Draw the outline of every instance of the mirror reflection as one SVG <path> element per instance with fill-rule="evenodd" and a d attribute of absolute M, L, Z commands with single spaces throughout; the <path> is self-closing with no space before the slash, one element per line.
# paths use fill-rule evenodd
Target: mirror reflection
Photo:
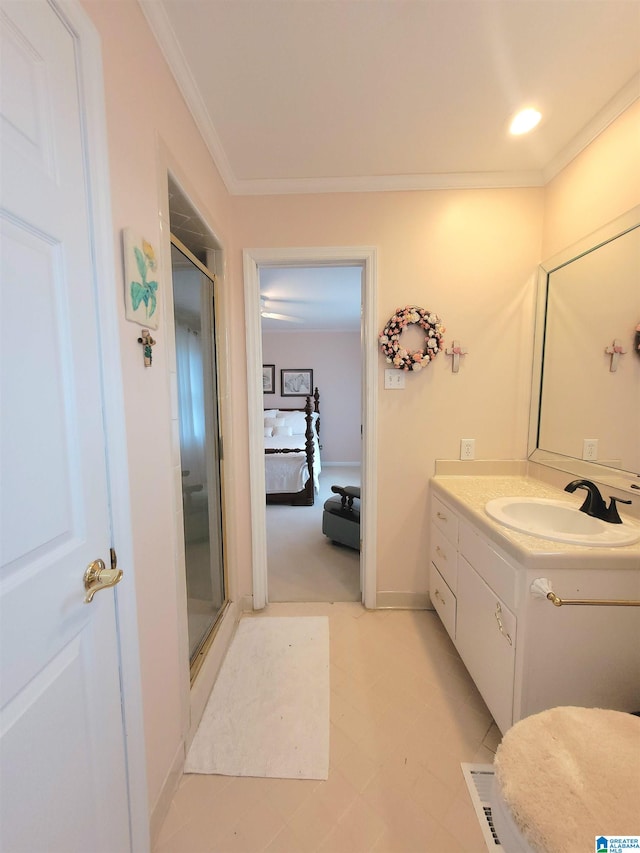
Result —
<path fill-rule="evenodd" d="M 636 330 L 640 319 L 640 226 L 636 225 L 551 269 L 546 276 L 546 308 L 537 440 L 539 450 L 633 474 L 640 474 L 640 354 L 637 350 Z"/>

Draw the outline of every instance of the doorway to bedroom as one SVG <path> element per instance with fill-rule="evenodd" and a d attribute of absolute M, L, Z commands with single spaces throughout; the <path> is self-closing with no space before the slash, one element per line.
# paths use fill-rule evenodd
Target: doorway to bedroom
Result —
<path fill-rule="evenodd" d="M 357 601 L 361 600 L 360 555 L 357 532 L 348 545 L 332 539 L 323 533 L 323 509 L 326 499 L 335 498 L 331 486 L 361 487 L 362 438 L 362 349 L 361 330 L 363 265 L 272 266 L 259 268 L 260 314 L 264 384 L 265 443 L 293 449 L 305 446 L 304 419 L 290 411 L 304 409 L 307 390 L 318 389 L 318 417 L 313 419 L 316 443 L 313 462 L 313 505 L 292 505 L 298 501 L 284 497 L 282 492 L 295 494 L 301 482 L 284 482 L 284 471 L 294 479 L 300 470 L 308 477 L 306 465 L 289 457 L 270 455 L 265 461 L 267 573 L 269 601 Z"/>
<path fill-rule="evenodd" d="M 361 419 L 362 437 L 361 441 L 360 586 L 362 603 L 369 609 L 377 608 L 377 455 L 378 451 L 377 426 L 378 384 L 377 249 L 372 246 L 326 246 L 322 247 L 256 248 L 243 249 L 243 266 L 246 336 L 247 386 L 252 562 L 252 609 L 261 610 L 269 601 L 267 558 L 265 459 L 265 447 L 263 439 L 265 362 L 262 351 L 261 309 L 260 296 L 260 271 L 273 267 L 319 267 L 354 266 L 360 269 L 362 282 L 361 293 Z"/>

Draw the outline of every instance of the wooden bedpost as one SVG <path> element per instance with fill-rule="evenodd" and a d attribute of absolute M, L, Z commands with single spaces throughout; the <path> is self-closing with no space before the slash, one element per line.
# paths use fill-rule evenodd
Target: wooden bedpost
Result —
<path fill-rule="evenodd" d="M 306 463 L 309 476 L 304 488 L 296 493 L 266 492 L 266 504 L 289 504 L 293 506 L 313 506 L 315 498 L 314 478 L 315 456 L 315 440 L 319 438 L 319 426 L 320 422 L 319 411 L 319 390 L 315 388 L 313 396 L 313 405 L 311 396 L 306 396 L 306 403 L 303 410 L 305 421 L 305 447 Z M 298 454 L 304 451 L 302 447 L 286 448 L 272 448 L 266 447 L 264 451 L 266 457 L 273 455 Z M 285 409 L 280 411 L 284 413 L 291 411 L 300 413 L 301 409 Z"/>
<path fill-rule="evenodd" d="M 309 482 L 311 485 L 311 495 L 314 496 L 314 440 L 311 397 L 306 396 L 305 412 L 306 428 L 305 432 L 307 463 L 309 474 Z"/>
<path fill-rule="evenodd" d="M 319 438 L 320 431 L 319 400 L 319 391 L 317 386 L 314 391 L 314 411 L 318 416 L 316 423 L 316 432 Z"/>

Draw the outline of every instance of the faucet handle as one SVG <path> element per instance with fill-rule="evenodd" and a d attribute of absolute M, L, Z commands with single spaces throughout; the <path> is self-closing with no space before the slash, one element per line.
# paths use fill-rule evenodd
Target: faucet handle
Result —
<path fill-rule="evenodd" d="M 622 524 L 622 522 L 617 509 L 616 503 L 627 504 L 631 504 L 633 501 L 617 498 L 610 495 L 610 504 L 606 509 L 605 520 L 610 523 Z"/>

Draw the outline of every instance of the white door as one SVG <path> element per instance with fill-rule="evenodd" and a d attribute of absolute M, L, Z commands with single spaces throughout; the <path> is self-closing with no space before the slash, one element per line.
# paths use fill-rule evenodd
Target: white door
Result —
<path fill-rule="evenodd" d="M 0 11 L 2 74 L 1 132 L 1 369 L 0 694 L 0 849 L 33 853 L 116 853 L 130 849 L 128 802 L 114 589 L 103 589 L 87 604 L 82 578 L 88 564 L 101 557 L 109 567 L 110 531 L 89 190 L 78 77 L 83 72 L 74 36 L 57 9 L 47 2 L 1 2 Z"/>

